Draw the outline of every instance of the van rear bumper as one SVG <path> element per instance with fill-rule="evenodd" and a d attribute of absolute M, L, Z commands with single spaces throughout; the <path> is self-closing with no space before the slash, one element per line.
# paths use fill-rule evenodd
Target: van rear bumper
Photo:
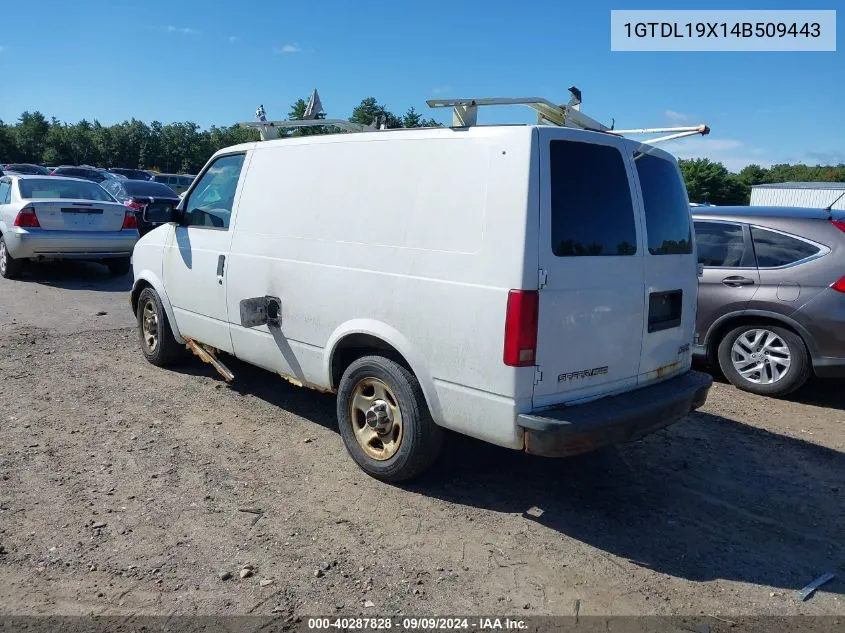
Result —
<path fill-rule="evenodd" d="M 694 371 L 689 372 L 661 383 L 579 405 L 565 406 L 517 416 L 517 424 L 524 429 L 524 446 L 527 453 L 550 457 L 563 457 L 591 451 L 601 447 L 636 440 L 677 421 L 704 404 L 713 381 L 712 376 Z"/>

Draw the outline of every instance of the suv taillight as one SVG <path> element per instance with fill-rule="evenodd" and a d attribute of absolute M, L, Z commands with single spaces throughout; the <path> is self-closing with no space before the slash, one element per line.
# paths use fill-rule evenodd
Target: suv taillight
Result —
<path fill-rule="evenodd" d="M 539 292 L 535 291 L 523 290 L 511 290 L 508 295 L 505 325 L 504 348 L 503 360 L 506 365 L 516 367 L 532 366 L 535 364 L 538 322 Z"/>
<path fill-rule="evenodd" d="M 137 229 L 138 225 L 137 218 L 134 211 L 130 210 L 126 210 L 122 229 Z"/>
<path fill-rule="evenodd" d="M 845 276 L 844 276 L 838 280 L 838 281 L 831 285 L 831 288 L 841 293 L 845 293 Z"/>
<path fill-rule="evenodd" d="M 25 207 L 19 211 L 14 221 L 14 226 L 25 228 L 41 228 L 33 207 Z"/>

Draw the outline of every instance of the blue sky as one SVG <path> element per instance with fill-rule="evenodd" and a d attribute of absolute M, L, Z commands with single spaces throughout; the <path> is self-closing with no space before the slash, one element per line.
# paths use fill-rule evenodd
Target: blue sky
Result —
<path fill-rule="evenodd" d="M 0 67 L 14 70 L 0 89 L 0 119 L 11 123 L 26 109 L 71 122 L 84 118 L 109 124 L 132 118 L 165 122 L 192 120 L 204 127 L 251 119 L 258 103 L 265 104 L 269 118 L 283 118 L 294 100 L 317 88 L 329 117 L 347 117 L 362 97 L 374 96 L 398 113 L 413 105 L 427 115 L 426 98 L 489 96 L 542 96 L 565 103 L 572 83 L 583 90 L 585 113 L 624 128 L 708 122 L 712 135 L 671 145 L 680 157 L 707 156 L 737 170 L 747 163 L 807 162 L 845 162 L 845 40 L 842 36 L 845 11 L 839 11 L 839 51 L 826 53 L 643 53 L 610 51 L 610 9 L 739 9 L 730 1 L 702 0 L 688 6 L 682 1 L 602 2 L 467 0 L 380 3 L 199 0 L 126 2 L 122 0 L 42 0 L 36 3 L 15 2 L 11 17 L 0 32 Z M 803 2 L 743 2 L 743 9 L 804 9 Z M 482 121 L 531 120 L 519 110 L 508 109 L 480 116 Z M 820 0 L 812 9 L 842 9 L 841 0 Z M 446 111 L 435 111 L 435 117 L 447 122 Z"/>

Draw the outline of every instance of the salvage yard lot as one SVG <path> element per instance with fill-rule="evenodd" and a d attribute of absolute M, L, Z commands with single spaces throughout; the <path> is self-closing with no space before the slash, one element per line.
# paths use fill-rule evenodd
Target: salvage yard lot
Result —
<path fill-rule="evenodd" d="M 334 398 L 296 388 L 270 374 L 232 360 L 236 381 L 230 387 L 197 358 L 170 372 L 147 364 L 139 351 L 128 303 L 129 278 L 115 279 L 95 265 L 38 266 L 23 282 L 0 281 L 0 604 L 5 613 L 191 614 L 240 613 L 296 615 L 333 614 L 574 614 L 578 600 L 581 614 L 845 614 L 842 573 L 845 569 L 845 401 L 841 381 L 815 381 L 788 401 L 757 397 L 717 382 L 703 410 L 639 443 L 563 461 L 538 459 L 450 434 L 443 458 L 428 476 L 403 488 L 369 479 L 350 460 L 334 427 Z M 824 572 L 838 570 L 840 575 L 805 603 L 797 602 L 794 592 Z M 255 571 L 243 580 L 238 572 L 247 564 Z"/>

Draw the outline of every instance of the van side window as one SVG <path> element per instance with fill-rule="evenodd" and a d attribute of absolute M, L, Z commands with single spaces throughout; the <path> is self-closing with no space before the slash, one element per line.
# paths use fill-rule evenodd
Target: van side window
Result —
<path fill-rule="evenodd" d="M 11 183 L 7 181 L 0 181 L 0 204 L 10 204 Z"/>
<path fill-rule="evenodd" d="M 754 256 L 746 240 L 742 225 L 711 221 L 695 221 L 695 237 L 698 254 L 698 263 L 708 267 L 754 267 Z"/>
<path fill-rule="evenodd" d="M 785 266 L 815 255 L 819 252 L 819 248 L 807 242 L 776 232 L 752 226 L 751 231 L 758 268 L 769 268 Z"/>
<path fill-rule="evenodd" d="M 244 154 L 222 156 L 217 159 L 200 178 L 189 197 L 185 206 L 186 211 L 184 223 L 189 226 L 203 226 L 211 228 L 228 229 L 235 195 L 245 156 Z"/>
<path fill-rule="evenodd" d="M 692 238 L 691 221 L 687 197 L 680 173 L 674 164 L 657 156 L 638 153 L 635 157 L 635 166 L 642 192 L 647 233 L 648 249 L 652 255 L 685 254 L 692 254 Z"/>
<path fill-rule="evenodd" d="M 637 239 L 633 206 L 628 177 L 622 155 L 615 147 L 570 141 L 550 141 L 551 221 L 552 250 L 556 256 L 565 257 L 588 256 L 629 256 L 637 253 Z"/>

